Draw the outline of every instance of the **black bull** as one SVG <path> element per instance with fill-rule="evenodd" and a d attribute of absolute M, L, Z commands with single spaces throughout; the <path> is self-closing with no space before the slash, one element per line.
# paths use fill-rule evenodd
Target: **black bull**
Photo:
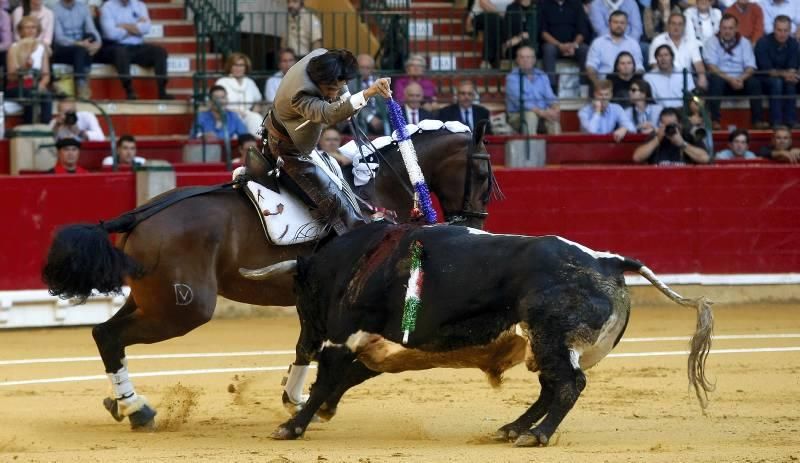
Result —
<path fill-rule="evenodd" d="M 421 227 L 373 224 L 334 240 L 313 256 L 259 270 L 241 270 L 248 278 L 265 279 L 281 272 L 296 271 L 297 308 L 301 323 L 298 355 L 319 361 L 318 374 L 305 407 L 273 433 L 275 438 L 289 439 L 301 436 L 315 413 L 324 418 L 332 417 L 343 394 L 352 387 L 381 373 L 444 367 L 475 367 L 485 371 L 492 386 L 500 385 L 502 372 L 523 361 L 531 372 L 539 371 L 540 396 L 519 418 L 499 429 L 497 439 L 515 439 L 518 446 L 545 445 L 576 401 L 587 382 L 583 371 L 603 359 L 620 340 L 629 319 L 630 301 L 623 275 L 625 271 L 640 273 L 675 303 L 697 308 L 697 324 L 688 361 L 688 377 L 703 408 L 713 387 L 705 377 L 705 360 L 710 349 L 713 320 L 709 301 L 685 299 L 666 286 L 642 263 L 614 254 L 598 252 L 556 236 L 532 237 L 490 234 L 463 227 Z M 422 307 L 406 345 L 402 344 L 401 322 L 410 269 L 409 244 L 417 240 L 423 245 Z"/>

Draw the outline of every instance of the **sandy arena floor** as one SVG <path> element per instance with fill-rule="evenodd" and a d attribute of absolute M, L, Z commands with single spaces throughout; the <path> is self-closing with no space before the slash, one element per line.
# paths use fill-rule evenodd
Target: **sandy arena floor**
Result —
<path fill-rule="evenodd" d="M 800 460 L 800 308 L 789 304 L 715 308 L 718 335 L 748 335 L 743 338 L 715 340 L 714 350 L 742 349 L 748 352 L 711 354 L 707 367 L 718 385 L 706 417 L 687 388 L 685 355 L 654 355 L 607 358 L 588 373 L 588 387 L 547 448 L 518 448 L 488 439 L 497 428 L 519 415 L 538 394 L 538 381 L 520 365 L 510 371 L 502 389 L 492 390 L 478 370 L 436 370 L 378 377 L 352 390 L 344 399 L 333 422 L 312 425 L 302 440 L 282 443 L 267 437 L 287 416 L 280 404 L 280 378 L 292 355 L 244 355 L 198 358 L 130 359 L 131 372 L 279 367 L 279 371 L 182 373 L 134 378 L 134 385 L 158 408 L 158 432 L 133 434 L 126 423 L 116 423 L 100 404 L 109 387 L 99 358 L 79 361 L 10 364 L 8 360 L 98 356 L 88 328 L 0 332 L 0 461 L 96 462 L 205 461 L 311 462 L 633 462 L 792 462 Z M 299 327 L 293 317 L 241 320 L 216 320 L 182 338 L 151 346 L 133 346 L 127 355 L 291 350 Z M 677 305 L 635 308 L 624 340 L 691 335 L 694 327 L 694 313 Z M 621 343 L 613 353 L 685 351 L 688 342 L 658 339 Z M 76 377 L 60 382 L 14 385 L 11 381 Z"/>

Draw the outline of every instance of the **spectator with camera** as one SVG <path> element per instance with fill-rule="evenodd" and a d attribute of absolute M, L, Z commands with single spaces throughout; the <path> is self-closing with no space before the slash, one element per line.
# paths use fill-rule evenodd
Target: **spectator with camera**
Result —
<path fill-rule="evenodd" d="M 135 138 L 131 135 L 124 135 L 119 138 L 116 145 L 117 149 L 117 164 L 120 166 L 132 167 L 145 165 L 146 159 L 137 155 L 137 148 Z M 113 156 L 110 155 L 105 157 L 102 161 L 103 166 L 113 166 Z"/>
<path fill-rule="evenodd" d="M 85 4 L 76 0 L 60 0 L 53 8 L 55 19 L 53 62 L 67 64 L 73 67 L 75 87 L 75 93 L 79 98 L 86 99 L 92 98 L 88 83 L 88 77 L 91 67 L 92 57 L 99 51 L 102 44 L 101 38 L 91 17 L 89 10 Z"/>
<path fill-rule="evenodd" d="M 105 140 L 105 135 L 95 115 L 87 111 L 77 111 L 77 106 L 75 100 L 65 100 L 59 101 L 57 107 L 57 113 L 50 123 L 50 126 L 54 133 L 56 140 L 68 138 L 72 138 L 81 141 L 101 141 Z"/>
<path fill-rule="evenodd" d="M 756 155 L 748 149 L 749 147 L 750 136 L 748 131 L 744 129 L 736 129 L 730 133 L 728 138 L 729 144 L 728 148 L 718 152 L 715 156 L 715 160 L 733 160 L 756 159 Z"/>
<path fill-rule="evenodd" d="M 639 163 L 646 163 L 656 165 L 708 164 L 711 160 L 706 147 L 702 139 L 697 139 L 681 127 L 679 112 L 674 108 L 665 108 L 661 113 L 659 119 L 659 126 L 649 140 L 635 150 L 633 156 L 633 161 Z"/>

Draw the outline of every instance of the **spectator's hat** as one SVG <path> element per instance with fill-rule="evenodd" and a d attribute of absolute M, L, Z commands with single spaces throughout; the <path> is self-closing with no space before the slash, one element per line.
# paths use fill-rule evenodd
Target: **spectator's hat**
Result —
<path fill-rule="evenodd" d="M 81 142 L 75 138 L 70 137 L 64 138 L 57 140 L 56 144 L 56 148 L 59 149 L 66 147 L 72 146 L 80 148 L 81 146 Z"/>

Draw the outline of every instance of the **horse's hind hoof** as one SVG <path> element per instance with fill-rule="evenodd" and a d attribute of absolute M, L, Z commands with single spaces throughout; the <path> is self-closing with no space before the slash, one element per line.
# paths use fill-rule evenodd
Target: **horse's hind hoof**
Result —
<path fill-rule="evenodd" d="M 518 437 L 514 443 L 514 446 L 519 447 L 526 447 L 547 446 L 549 441 L 548 437 L 541 432 L 533 431 L 525 432 Z"/>
<path fill-rule="evenodd" d="M 117 401 L 109 397 L 108 397 L 103 400 L 103 404 L 106 409 L 117 422 L 122 422 L 125 417 L 120 414 L 118 406 Z"/>
<path fill-rule="evenodd" d="M 302 436 L 302 429 L 298 427 L 293 430 L 288 427 L 284 426 L 279 426 L 270 436 L 271 438 L 277 440 L 294 440 Z"/>
<path fill-rule="evenodd" d="M 135 431 L 151 431 L 155 430 L 155 417 L 157 412 L 148 405 L 144 405 L 137 411 L 128 416 L 131 424 L 131 429 Z"/>

